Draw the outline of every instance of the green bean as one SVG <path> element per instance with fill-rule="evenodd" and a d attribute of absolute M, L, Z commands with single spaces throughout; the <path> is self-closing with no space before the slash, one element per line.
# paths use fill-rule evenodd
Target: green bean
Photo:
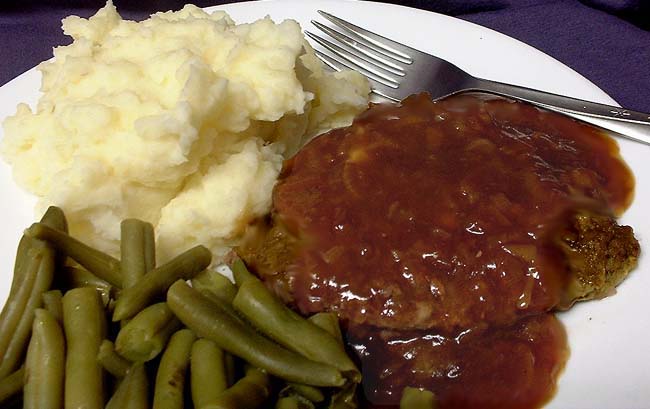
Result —
<path fill-rule="evenodd" d="M 117 336 L 115 345 L 117 353 L 131 361 L 136 362 L 146 362 L 156 357 L 162 351 L 170 337 L 181 325 L 165 302 L 161 302 L 150 306 L 141 311 L 121 328 Z"/>
<path fill-rule="evenodd" d="M 115 287 L 121 288 L 122 283 L 122 279 L 120 275 L 120 261 L 109 255 L 91 247 L 58 230 L 52 228 L 42 223 L 34 223 L 31 227 L 26 230 L 25 234 L 31 237 L 48 241 L 55 249 L 65 254 L 84 267 L 98 277 L 108 282 Z"/>
<path fill-rule="evenodd" d="M 50 206 L 46 211 L 42 217 L 40 222 L 50 227 L 58 230 L 67 234 L 68 232 L 68 226 L 66 218 L 63 211 L 59 208 L 55 206 Z"/>
<path fill-rule="evenodd" d="M 247 371 L 246 375 L 231 387 L 225 391 L 215 400 L 204 406 L 202 409 L 237 409 L 242 408 L 251 409 L 260 408 L 266 401 L 269 397 L 271 391 L 270 378 L 264 371 L 255 368 Z"/>
<path fill-rule="evenodd" d="M 62 323 L 62 318 L 63 314 L 62 309 L 62 292 L 59 290 L 50 290 L 42 294 L 42 304 L 45 309 L 49 311 L 56 320 L 60 323 Z"/>
<path fill-rule="evenodd" d="M 23 235 L 19 243 L 16 255 L 13 278 L 10 293 L 13 293 L 17 287 L 24 281 L 25 264 L 31 262 L 31 257 L 27 257 L 27 252 L 34 247 L 41 247 L 46 244 L 40 240 L 36 240 L 25 235 Z M 50 206 L 43 216 L 41 222 L 51 227 L 62 231 L 67 232 L 67 222 L 63 213 L 58 207 Z"/>
<path fill-rule="evenodd" d="M 30 249 L 23 256 L 30 261 L 20 262 L 22 271 L 23 281 L 15 287 L 9 296 L 0 316 L 0 367 L 1 367 L 8 348 L 14 336 L 16 328 L 19 324 L 26 310 L 30 295 L 34 287 L 42 257 L 42 250 Z M 0 372 L 0 379 L 12 371 L 12 370 Z"/>
<path fill-rule="evenodd" d="M 263 333 L 283 346 L 304 356 L 314 361 L 328 364 L 339 370 L 355 382 L 359 382 L 361 378 L 359 371 L 337 339 L 324 330 L 290 309 L 269 291 L 259 279 L 248 279 L 241 284 L 232 305 L 240 312 L 256 327 Z"/>
<path fill-rule="evenodd" d="M 358 406 L 358 402 L 357 398 L 356 391 L 358 384 L 356 383 L 349 383 L 340 390 L 332 395 L 330 402 L 327 409 L 356 409 Z"/>
<path fill-rule="evenodd" d="M 103 340 L 100 346 L 97 358 L 99 362 L 106 371 L 117 378 L 124 378 L 132 364 L 132 363 L 117 353 L 114 344 L 109 340 Z"/>
<path fill-rule="evenodd" d="M 325 397 L 322 391 L 318 388 L 308 385 L 293 383 L 288 383 L 287 386 L 280 391 L 280 396 L 287 396 L 298 395 L 312 402 L 319 403 L 324 401 Z"/>
<path fill-rule="evenodd" d="M 204 292 L 204 294 L 221 298 L 223 301 L 231 304 L 237 292 L 237 287 L 225 276 L 213 270 L 208 269 L 203 271 L 191 280 L 192 284 L 192 287 L 200 291 Z"/>
<path fill-rule="evenodd" d="M 65 358 L 65 340 L 59 321 L 48 311 L 44 309 L 36 309 L 31 339 L 29 344 L 25 363 L 24 408 L 32 409 L 63 408 L 63 403 Z"/>
<path fill-rule="evenodd" d="M 84 268 L 77 266 L 67 266 L 61 270 L 62 281 L 62 285 L 66 288 L 70 289 L 80 287 L 92 287 L 101 292 L 113 292 L 113 286 L 104 280 L 99 278 Z"/>
<path fill-rule="evenodd" d="M 339 320 L 336 314 L 332 312 L 321 312 L 315 314 L 308 318 L 314 324 L 328 332 L 331 335 L 338 341 L 340 345 L 344 345 L 342 333 L 340 327 Z"/>
<path fill-rule="evenodd" d="M 10 296 L 16 292 L 19 287 L 24 281 L 24 277 L 25 265 L 31 261 L 31 257 L 28 257 L 27 254 L 38 241 L 24 235 L 23 235 L 20 240 L 17 248 L 15 260 L 11 287 L 10 288 Z"/>
<path fill-rule="evenodd" d="M 276 401 L 275 409 L 315 409 L 313 402 L 298 395 L 292 395 L 290 396 L 282 397 Z"/>
<path fill-rule="evenodd" d="M 153 408 L 158 409 L 178 409 L 183 408 L 184 399 L 183 394 L 187 370 L 189 365 L 192 346 L 196 338 L 193 332 L 187 329 L 181 329 L 172 336 L 162 356 L 156 376 L 154 394 Z"/>
<path fill-rule="evenodd" d="M 10 289 L 10 294 L 14 294 L 25 280 L 25 271 L 27 271 L 27 265 L 32 261 L 33 257 L 28 254 L 33 251 L 36 246 L 40 247 L 44 246 L 43 242 L 31 238 L 23 235 L 20 240 L 17 248 L 14 266 L 12 282 Z"/>
<path fill-rule="evenodd" d="M 261 335 L 253 328 L 236 315 L 228 305 L 216 299 L 210 299 L 190 287 L 180 279 L 169 288 L 167 295 L 167 301 L 170 308 L 182 322 L 200 337 L 211 339 L 221 348 L 245 360 L 255 366 L 266 370 L 271 374 L 289 381 L 317 386 L 340 386 L 345 382 L 340 372 L 330 365 L 312 361 L 282 347 Z"/>
<path fill-rule="evenodd" d="M 102 303 L 99 295 L 95 289 L 86 287 L 69 290 L 63 297 L 63 317 L 64 329 L 67 345 L 65 375 L 65 387 L 64 396 L 66 409 L 86 409 L 103 408 L 104 402 L 103 376 L 101 364 L 97 360 L 100 345 L 106 335 L 106 319 Z"/>
<path fill-rule="evenodd" d="M 34 239 L 25 235 L 24 234 L 19 243 L 16 255 L 13 278 L 9 298 L 6 305 L 9 305 L 11 300 L 11 294 L 14 294 L 19 288 L 23 286 L 27 278 L 25 272 L 30 271 L 28 266 L 33 262 L 33 255 L 36 250 L 41 248 L 47 245 L 42 241 Z M 60 210 L 60 209 L 51 206 L 46 212 L 41 220 L 41 222 L 51 226 L 51 227 L 61 229 L 67 229 L 67 224 Z M 0 326 L 3 321 L 2 317 L 5 313 L 4 308 L 1 316 L 0 314 Z M 5 333 L 4 328 L 0 327 L 0 334 Z"/>
<path fill-rule="evenodd" d="M 408 387 L 404 387 L 400 401 L 400 409 L 435 409 L 437 406 L 434 394 L 430 391 L 418 388 Z"/>
<path fill-rule="evenodd" d="M 23 236 L 18 246 L 11 289 L 7 301 L 0 314 L 0 379 L 18 368 L 24 355 L 32 325 L 35 309 L 41 306 L 42 301 L 41 294 L 49 289 L 52 283 L 55 260 L 54 252 L 42 241 Z M 55 207 L 49 207 L 40 221 L 45 225 L 56 229 L 67 230 L 67 223 L 61 210 Z"/>
<path fill-rule="evenodd" d="M 176 257 L 167 263 L 149 272 L 133 286 L 123 290 L 116 301 L 115 308 L 113 315 L 113 321 L 118 321 L 132 317 L 154 300 L 156 296 L 163 295 L 169 286 L 178 279 L 190 279 L 210 265 L 211 259 L 211 254 L 209 250 L 203 246 L 197 246 Z"/>
<path fill-rule="evenodd" d="M 80 287 L 90 287 L 94 288 L 99 292 L 104 303 L 104 305 L 107 305 L 109 300 L 111 299 L 115 292 L 115 288 L 110 284 L 94 275 L 86 269 L 80 267 L 66 266 L 60 270 L 60 277 L 63 281 L 61 284 L 66 288 L 70 289 Z"/>
<path fill-rule="evenodd" d="M 212 340 L 201 338 L 195 341 L 192 347 L 191 353 L 190 372 L 190 379 L 192 400 L 195 408 L 200 408 L 209 402 L 217 398 L 222 392 L 228 388 L 228 381 L 225 368 L 224 355 L 224 351 L 217 346 Z"/>
<path fill-rule="evenodd" d="M 5 376 L 14 371 L 21 366 L 31 331 L 34 317 L 34 311 L 42 305 L 42 294 L 49 289 L 53 281 L 54 272 L 55 256 L 53 250 L 48 247 L 41 247 L 34 256 L 38 261 L 38 267 L 35 272 L 36 276 L 21 316 L 17 318 L 17 323 L 14 328 L 12 333 L 8 334 L 11 338 L 4 351 L 4 355 L 0 364 L 0 377 Z"/>
<path fill-rule="evenodd" d="M 145 270 L 147 272 L 153 270 L 156 266 L 155 238 L 153 226 L 149 223 L 145 223 L 144 228 L 144 248 Z"/>
<path fill-rule="evenodd" d="M 332 312 L 321 312 L 310 316 L 308 320 L 326 331 L 336 339 L 342 347 L 344 344 L 338 318 L 336 314 Z M 341 390 L 333 394 L 328 408 L 333 409 L 353 409 L 357 407 L 356 391 L 357 385 L 351 382 Z M 313 396 L 309 396 L 304 392 L 309 392 L 303 389 L 299 390 L 297 387 L 305 388 L 305 385 L 289 385 L 296 389 L 296 392 L 306 397 L 314 402 L 320 402 L 313 399 Z"/>
<path fill-rule="evenodd" d="M 149 395 L 148 390 L 149 388 L 147 376 L 144 366 L 139 362 L 129 368 L 125 376 L 119 385 L 117 389 L 107 404 L 105 409 L 144 409 L 149 408 Z"/>
<path fill-rule="evenodd" d="M 145 248 L 145 227 L 146 223 L 137 219 L 126 219 L 121 222 L 121 238 L 120 242 L 121 256 L 121 271 L 123 288 L 128 288 L 135 284 L 146 273 Z"/>
<path fill-rule="evenodd" d="M 277 400 L 275 405 L 275 409 L 300 409 L 300 402 L 296 396 L 289 396 L 285 397 L 282 397 Z"/>
<path fill-rule="evenodd" d="M 62 210 L 55 206 L 50 206 L 46 211 L 39 222 L 68 235 L 68 224 L 65 216 Z M 64 254 L 56 253 L 56 264 L 57 270 L 65 265 L 66 258 Z M 46 244 L 45 241 L 41 243 Z M 51 246 L 48 242 L 47 245 Z"/>
<path fill-rule="evenodd" d="M 237 259 L 236 261 L 232 263 L 231 268 L 235 282 L 237 286 L 241 286 L 244 282 L 252 278 L 254 279 L 256 278 L 247 268 L 245 264 L 241 259 Z"/>
<path fill-rule="evenodd" d="M 17 370 L 4 378 L 0 379 L 0 405 L 4 408 L 11 400 L 22 392 L 24 384 L 24 377 L 25 371 L 23 366 Z"/>

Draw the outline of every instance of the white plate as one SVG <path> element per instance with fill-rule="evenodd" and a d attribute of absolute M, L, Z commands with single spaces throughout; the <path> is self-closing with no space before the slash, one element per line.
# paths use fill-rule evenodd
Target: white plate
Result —
<path fill-rule="evenodd" d="M 326 10 L 412 46 L 447 59 L 475 75 L 604 103 L 616 103 L 610 97 L 583 77 L 540 51 L 499 33 L 464 21 L 424 11 L 394 5 L 346 0 L 270 0 L 221 6 L 238 22 L 245 22 L 269 15 L 276 20 L 292 18 L 309 28 L 309 21 L 317 16 L 316 9 Z M 638 409 L 650 407 L 650 313 L 650 298 L 645 294 L 650 285 L 650 266 L 643 256 L 639 266 L 619 288 L 615 296 L 601 301 L 584 303 L 560 315 L 568 330 L 571 355 L 560 381 L 557 396 L 549 403 L 548 408 L 585 408 Z M 14 253 L 21 231 L 33 221 L 33 199 L 12 183 L 9 167 L 3 162 L 0 166 L 0 209 L 2 229 L 0 233 L 0 258 L 2 265 L 0 280 L 0 304 L 4 303 L 9 287 Z M 650 173 L 649 148 L 620 139 L 621 152 L 637 177 L 636 198 L 632 206 L 624 216 L 622 222 L 633 226 L 644 251 L 645 238 L 650 237 L 650 218 L 646 209 L 650 209 L 650 178 L 643 176 Z M 33 103 L 38 97 L 40 74 L 32 69 L 0 88 L 0 119 L 15 112 L 15 105 L 21 101 Z"/>

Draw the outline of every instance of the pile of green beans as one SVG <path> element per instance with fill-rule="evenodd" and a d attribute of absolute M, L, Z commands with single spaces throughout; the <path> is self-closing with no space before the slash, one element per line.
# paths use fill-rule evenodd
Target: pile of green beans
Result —
<path fill-rule="evenodd" d="M 124 220 L 121 224 L 120 259 L 116 258 L 91 247 L 70 236 L 63 211 L 51 206 L 41 220 L 26 229 L 18 248 L 10 294 L 0 316 L 0 407 L 46 408 L 175 409 L 185 408 L 212 409 L 262 408 L 357 409 L 356 391 L 362 375 L 345 351 L 337 316 L 331 313 L 317 314 L 307 319 L 292 311 L 277 298 L 238 260 L 231 266 L 236 283 L 209 267 L 212 255 L 204 246 L 195 246 L 162 265 L 156 266 L 154 232 L 151 224 L 135 219 Z"/>

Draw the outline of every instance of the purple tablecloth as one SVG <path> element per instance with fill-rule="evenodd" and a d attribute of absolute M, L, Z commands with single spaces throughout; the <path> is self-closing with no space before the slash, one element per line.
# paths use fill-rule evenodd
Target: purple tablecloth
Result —
<path fill-rule="evenodd" d="M 574 69 L 592 81 L 625 107 L 650 113 L 650 0 L 408 0 L 392 2 L 455 16 L 496 30 L 536 47 Z M 60 31 L 60 19 L 71 14 L 90 16 L 104 3 L 100 0 L 3 0 L 0 4 L 0 86 L 50 56 L 52 47 L 70 42 Z M 179 0 L 113 0 L 124 18 L 143 18 L 156 11 L 180 8 L 187 1 Z M 196 0 L 194 4 L 206 6 L 231 2 L 220 0 Z"/>

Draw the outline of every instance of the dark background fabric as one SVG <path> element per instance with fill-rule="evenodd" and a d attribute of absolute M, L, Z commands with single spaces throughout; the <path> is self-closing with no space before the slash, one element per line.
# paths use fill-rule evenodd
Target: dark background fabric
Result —
<path fill-rule="evenodd" d="M 572 68 L 596 84 L 626 108 L 650 112 L 650 0 L 393 0 L 389 2 L 450 15 L 488 27 L 520 40 L 548 54 Z M 0 86 L 52 55 L 52 47 L 71 42 L 61 32 L 60 19 L 72 14 L 88 17 L 105 4 L 103 0 L 0 0 Z M 141 19 L 156 11 L 178 9 L 188 1 L 201 7 L 222 4 L 232 1 L 214 0 L 113 0 L 123 18 Z"/>

